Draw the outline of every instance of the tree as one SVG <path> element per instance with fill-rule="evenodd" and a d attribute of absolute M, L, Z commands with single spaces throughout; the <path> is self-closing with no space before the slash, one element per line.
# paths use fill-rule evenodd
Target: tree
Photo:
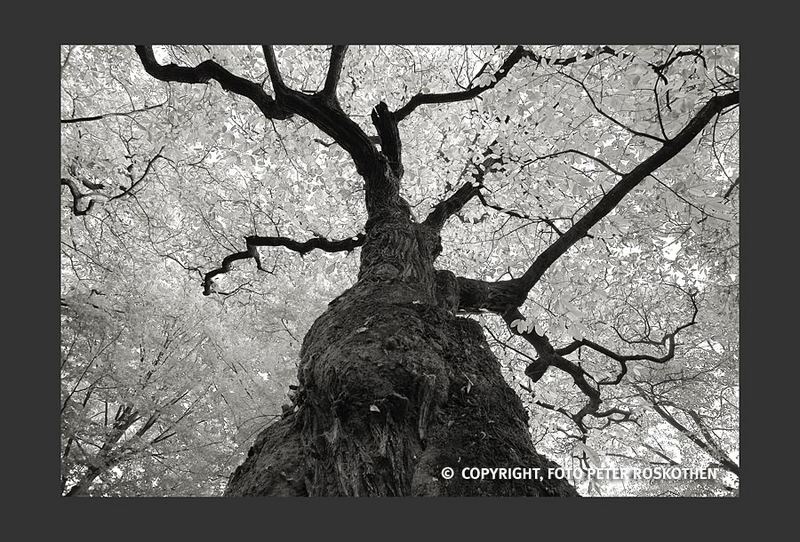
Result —
<path fill-rule="evenodd" d="M 70 496 L 91 494 L 116 495 L 219 495 L 249 436 L 280 406 L 268 398 L 278 396 L 270 381 L 259 378 L 254 345 L 236 338 L 219 318 L 218 310 L 182 288 L 179 281 L 153 280 L 154 288 L 142 287 L 143 274 L 139 271 L 136 284 L 105 277 L 104 284 L 118 288 L 85 292 L 79 288 L 62 297 L 62 390 L 61 407 L 63 450 L 62 494 Z"/>
<path fill-rule="evenodd" d="M 316 316 L 302 341 L 295 384 L 278 420 L 263 428 L 225 487 L 226 495 L 578 495 L 570 481 L 557 477 L 488 481 L 441 477 L 443 467 L 558 467 L 534 447 L 538 415 L 552 416 L 540 441 L 575 457 L 583 469 L 602 462 L 591 442 L 639 426 L 654 413 L 682 433 L 675 409 L 695 420 L 704 440 L 691 440 L 723 465 L 735 463 L 712 428 L 703 422 L 704 408 L 677 402 L 657 386 L 678 363 L 677 389 L 689 389 L 708 365 L 708 350 L 735 357 L 738 167 L 738 49 L 724 46 L 612 47 L 263 47 L 66 47 L 62 53 L 62 179 L 66 229 L 99 254 L 65 243 L 67 284 L 102 283 L 109 236 L 125 248 L 135 238 L 136 252 L 112 255 L 116 266 L 137 258 L 155 285 L 161 272 L 198 280 L 208 303 L 231 301 L 250 318 L 280 322 L 289 337 L 298 339 L 286 323 Z M 291 253 L 301 256 L 322 284 L 302 278 Z M 735 403 L 736 363 L 723 380 Z M 697 391 L 712 394 L 719 381 L 711 375 Z M 266 279 L 259 282 L 242 262 L 251 260 Z M 136 434 L 143 428 L 132 423 L 111 433 Z M 66 261 L 80 253 L 82 268 Z M 294 284 L 280 290 L 287 274 Z M 614 453 L 616 440 L 603 445 Z"/>

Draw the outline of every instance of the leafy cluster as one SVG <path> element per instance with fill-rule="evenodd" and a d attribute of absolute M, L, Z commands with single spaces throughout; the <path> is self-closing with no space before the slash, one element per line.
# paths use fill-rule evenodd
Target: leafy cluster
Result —
<path fill-rule="evenodd" d="M 367 214 L 363 177 L 363 145 L 325 123 L 347 121 L 375 148 L 388 152 L 391 130 L 380 133 L 381 122 L 394 123 L 402 143 L 399 190 L 415 219 L 440 226 L 443 252 L 435 264 L 463 279 L 490 285 L 513 285 L 522 302 L 501 312 L 488 305 L 461 306 L 463 313 L 480 320 L 511 384 L 531 410 L 531 432 L 538 448 L 578 468 L 664 464 L 724 470 L 726 478 L 718 484 L 651 482 L 621 486 L 592 480 L 580 489 L 589 494 L 730 494 L 738 476 L 738 48 L 729 46 L 375 46 L 341 47 L 183 46 L 156 47 L 66 46 L 61 49 L 63 490 L 101 495 L 218 494 L 254 433 L 279 414 L 303 334 L 327 303 L 355 281 Z"/>

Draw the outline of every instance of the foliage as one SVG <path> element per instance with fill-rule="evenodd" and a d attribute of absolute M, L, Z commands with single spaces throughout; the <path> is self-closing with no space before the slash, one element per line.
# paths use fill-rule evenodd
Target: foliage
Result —
<path fill-rule="evenodd" d="M 93 495 L 218 495 L 255 433 L 279 413 L 304 333 L 329 302 L 356 280 L 358 244 L 343 253 L 246 244 L 246 236 L 357 241 L 367 217 L 363 183 L 348 152 L 300 115 L 284 120 L 267 118 L 248 98 L 227 91 L 213 78 L 205 84 L 164 83 L 147 74 L 133 46 L 64 46 L 61 53 L 62 183 L 62 432 L 65 493 L 100 463 L 106 466 L 86 490 Z M 477 314 L 510 382 L 531 410 L 531 432 L 538 449 L 579 468 L 667 463 L 702 468 L 726 458 L 738 464 L 738 107 L 725 107 L 673 158 L 647 176 L 550 266 L 530 291 L 513 328 L 492 313 Z M 370 113 L 381 100 L 402 117 L 404 175 L 401 192 L 419 221 L 466 182 L 481 188 L 445 225 L 437 267 L 465 277 L 492 282 L 522 276 L 537 256 L 559 239 L 623 177 L 678 134 L 712 97 L 738 88 L 738 48 L 729 46 L 564 46 L 366 46 L 349 48 L 337 87 L 342 108 L 365 133 L 374 135 Z M 583 339 L 619 355 L 663 358 L 674 335 L 674 358 L 620 362 L 584 342 L 565 354 L 592 379 L 611 415 L 574 418 L 588 400 L 572 375 L 552 366 L 530 378 L 536 352 L 515 330 L 546 335 L 555 348 L 567 349 Z M 196 66 L 208 59 L 270 90 L 270 77 L 261 46 L 171 46 L 153 48 L 157 63 Z M 292 88 L 312 93 L 324 87 L 329 47 L 276 47 L 283 80 Z M 738 477 L 728 473 L 723 483 L 587 483 L 579 488 L 586 494 L 727 495 Z M 473 97 L 446 102 L 425 97 L 478 90 Z M 204 280 L 232 254 L 244 254 L 210 279 L 203 297 Z M 126 412 L 132 422 L 120 432 L 114 415 Z M 686 429 L 679 431 L 661 412 Z"/>

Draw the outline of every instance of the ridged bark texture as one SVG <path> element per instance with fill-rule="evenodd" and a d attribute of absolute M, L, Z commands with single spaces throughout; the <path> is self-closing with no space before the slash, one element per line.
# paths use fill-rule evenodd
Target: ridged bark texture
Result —
<path fill-rule="evenodd" d="M 394 219 L 373 225 L 362 253 L 362 267 L 357 284 L 329 304 L 328 310 L 317 319 L 303 341 L 299 371 L 299 388 L 283 418 L 260 433 L 246 460 L 231 477 L 226 495 L 368 496 L 435 495 L 447 496 L 489 495 L 576 496 L 573 486 L 559 480 L 463 480 L 458 473 L 463 467 L 558 467 L 535 451 L 527 428 L 527 415 L 517 395 L 508 386 L 477 322 L 453 315 L 458 305 L 458 285 L 452 273 L 433 271 L 433 260 L 440 250 L 438 236 L 419 224 Z M 448 481 L 439 474 L 444 467 L 452 467 L 457 474 Z"/>

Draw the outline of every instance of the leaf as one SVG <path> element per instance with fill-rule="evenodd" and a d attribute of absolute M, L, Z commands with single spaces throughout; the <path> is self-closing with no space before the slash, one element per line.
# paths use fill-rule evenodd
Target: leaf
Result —
<path fill-rule="evenodd" d="M 587 51 L 597 55 L 566 65 L 538 64 L 523 56 L 492 89 L 492 77 L 514 48 L 486 46 L 350 47 L 338 90 L 343 107 L 322 131 L 306 118 L 270 119 L 253 102 L 218 83 L 167 83 L 150 76 L 130 47 L 85 45 L 61 47 L 61 117 L 104 115 L 100 120 L 60 123 L 61 177 L 73 179 L 80 190 L 101 192 L 87 217 L 75 216 L 69 185 L 61 188 L 62 397 L 64 433 L 86 443 L 106 442 L 105 412 L 128 402 L 142 410 L 143 420 L 163 406 L 156 429 L 177 423 L 175 436 L 154 446 L 132 446 L 118 470 L 98 475 L 97 494 L 220 494 L 219 472 L 235 472 L 242 445 L 285 400 L 286 391 L 313 360 L 297 358 L 307 332 L 318 339 L 306 357 L 331 344 L 363 343 L 380 358 L 358 366 L 365 374 L 339 376 L 371 386 L 381 365 L 384 328 L 365 320 L 402 298 L 432 322 L 397 331 L 437 341 L 439 323 L 471 331 L 429 303 L 429 285 L 413 283 L 434 268 L 489 282 L 518 279 L 563 236 L 540 219 L 548 218 L 565 233 L 604 199 L 618 205 L 545 270 L 519 309 L 525 314 L 508 326 L 485 306 L 469 316 L 517 352 L 488 340 L 463 341 L 477 361 L 491 351 L 513 391 L 533 381 L 537 397 L 524 396 L 541 453 L 559 455 L 577 428 L 565 413 L 534 406 L 537 401 L 577 414 L 589 399 L 566 372 L 521 360 L 538 355 L 529 340 L 546 332 L 556 350 L 584 336 L 623 354 L 663 355 L 669 345 L 627 344 L 647 336 L 656 341 L 691 318 L 691 301 L 680 291 L 699 288 L 697 323 L 678 332 L 676 358 L 662 364 L 634 362 L 619 386 L 600 386 L 600 408 L 636 409 L 638 424 L 621 425 L 587 416 L 593 463 L 626 464 L 624 459 L 604 455 L 608 451 L 651 457 L 641 445 L 654 442 L 690 463 L 705 453 L 669 427 L 647 403 L 639 404 L 634 385 L 670 381 L 662 399 L 708 414 L 722 428 L 719 445 L 738 457 L 739 192 L 722 199 L 739 170 L 739 110 L 734 107 L 713 118 L 685 149 L 618 201 L 611 191 L 619 179 L 594 159 L 563 151 L 574 148 L 623 172 L 632 172 L 661 146 L 655 141 L 631 134 L 625 127 L 661 134 L 652 87 L 658 80 L 659 104 L 666 132 L 675 137 L 710 98 L 738 85 L 738 48 L 703 44 L 701 58 L 685 53 L 696 45 L 665 46 L 613 46 L 613 55 L 596 46 L 524 46 L 555 60 Z M 405 173 L 390 190 L 391 224 L 368 218 L 366 195 L 374 186 L 360 174 L 352 156 L 377 156 L 361 137 L 377 134 L 364 113 L 383 100 L 396 112 L 417 94 L 446 93 L 443 103 L 421 103 L 400 123 Z M 403 269 L 401 282 L 370 283 L 363 309 L 334 301 L 359 282 L 360 265 L 386 259 L 404 268 L 405 256 L 423 246 L 394 226 L 420 225 L 436 205 L 476 178 L 470 173 L 489 156 L 498 160 L 483 177 L 483 202 L 475 196 L 443 228 L 437 261 Z M 260 87 L 267 73 L 262 46 L 157 46 L 156 59 L 176 63 L 184 74 L 207 59 Z M 323 85 L 330 52 L 323 47 L 277 46 L 274 51 L 287 83 L 300 94 Z M 370 246 L 356 254 L 315 249 L 302 256 L 286 247 L 259 247 L 262 273 L 257 271 L 243 238 L 251 235 L 293 238 L 364 239 L 369 225 Z M 564 357 L 586 369 L 589 386 L 617 375 L 618 363 L 584 347 Z M 98 450 L 73 444 L 63 470 L 70 481 Z M 164 144 L 163 152 L 131 196 L 113 199 L 120 185 L 130 187 Z M 478 382 L 463 381 L 461 394 L 480 407 L 486 401 Z M 315 399 L 316 390 L 294 387 L 286 415 L 299 409 L 293 399 Z M 602 492 L 651 491 L 642 484 L 607 484 Z M 453 101 L 487 60 L 486 73 L 472 81 L 471 99 Z M 672 485 L 674 491 L 714 491 L 690 482 Z M 203 274 L 226 267 L 211 279 L 210 296 L 203 296 Z M 344 147 L 333 139 L 349 127 L 357 131 Z M 327 319 L 343 313 L 343 322 L 325 331 Z M 620 125 L 598 114 L 587 94 Z M 652 67 L 671 61 L 661 80 Z M 371 398 L 367 416 L 385 407 Z M 512 217 L 498 209 L 514 211 L 532 220 Z M 395 187 L 409 207 L 394 199 Z M 453 459 L 467 456 L 455 446 Z"/>

